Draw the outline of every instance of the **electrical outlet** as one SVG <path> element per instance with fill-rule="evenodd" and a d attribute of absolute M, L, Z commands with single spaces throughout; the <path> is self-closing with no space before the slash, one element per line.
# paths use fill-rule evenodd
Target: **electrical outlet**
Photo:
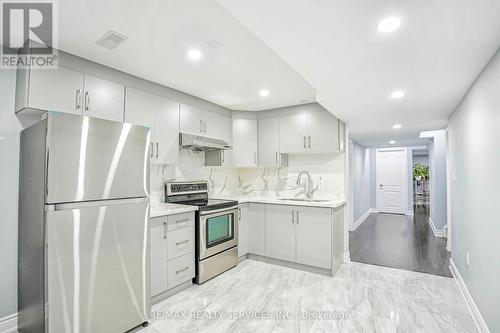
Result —
<path fill-rule="evenodd" d="M 466 266 L 469 267 L 470 265 L 470 254 L 468 250 L 465 252 L 465 256 Z"/>

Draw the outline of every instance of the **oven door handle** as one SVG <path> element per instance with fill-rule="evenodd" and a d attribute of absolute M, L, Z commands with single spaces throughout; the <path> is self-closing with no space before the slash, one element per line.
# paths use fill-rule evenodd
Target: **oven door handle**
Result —
<path fill-rule="evenodd" d="M 218 209 L 218 210 L 200 211 L 200 216 L 203 216 L 215 214 L 223 212 L 226 212 L 237 211 L 238 207 L 239 206 L 233 206 L 233 207 Z"/>

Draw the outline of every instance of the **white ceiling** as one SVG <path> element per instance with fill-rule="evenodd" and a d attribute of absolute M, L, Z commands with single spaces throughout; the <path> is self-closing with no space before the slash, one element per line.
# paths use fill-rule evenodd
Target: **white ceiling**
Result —
<path fill-rule="evenodd" d="M 316 89 L 321 104 L 348 123 L 353 138 L 362 144 L 369 146 L 386 143 L 390 140 L 397 140 L 397 145 L 425 143 L 417 137 L 420 131 L 444 128 L 450 115 L 476 77 L 500 44 L 500 0 L 379 0 L 375 1 L 357 0 L 217 0 L 232 14 L 269 46 Z M 399 16 L 403 20 L 400 29 L 394 33 L 382 34 L 376 28 L 379 21 L 387 16 Z M 391 92 L 400 88 L 406 92 L 405 98 L 398 100 L 388 99 Z M 402 130 L 395 130 L 391 127 L 396 123 L 403 124 Z"/>
<path fill-rule="evenodd" d="M 59 20 L 59 47 L 65 51 L 126 72 L 197 96 L 234 110 L 260 110 L 315 101 L 315 89 L 269 48 L 214 0 L 153 0 L 145 1 L 123 0 L 67 0 L 58 2 Z M 112 51 L 96 45 L 96 41 L 111 29 L 127 36 L 128 40 Z M 203 54 L 201 61 L 194 62 L 185 57 L 190 48 L 198 48 Z M 269 89 L 270 95 L 265 98 L 259 96 L 260 89 Z M 206 43 L 214 40 L 222 43 L 222 47 L 211 47 Z"/>

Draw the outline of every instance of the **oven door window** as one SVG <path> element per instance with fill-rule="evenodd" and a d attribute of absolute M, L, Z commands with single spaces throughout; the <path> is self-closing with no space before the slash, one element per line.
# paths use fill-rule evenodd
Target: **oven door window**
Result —
<path fill-rule="evenodd" d="M 206 240 L 207 248 L 209 248 L 233 239 L 234 239 L 234 218 L 233 214 L 227 214 L 214 217 L 207 218 L 206 221 Z"/>

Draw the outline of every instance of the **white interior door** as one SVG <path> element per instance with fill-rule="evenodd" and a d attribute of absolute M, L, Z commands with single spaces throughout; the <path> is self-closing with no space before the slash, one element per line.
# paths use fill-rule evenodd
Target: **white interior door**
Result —
<path fill-rule="evenodd" d="M 407 158 L 405 149 L 395 149 L 393 150 L 377 150 L 376 161 L 377 207 L 380 212 L 397 213 L 406 213 L 408 199 L 406 181 L 407 169 L 406 164 Z"/>

